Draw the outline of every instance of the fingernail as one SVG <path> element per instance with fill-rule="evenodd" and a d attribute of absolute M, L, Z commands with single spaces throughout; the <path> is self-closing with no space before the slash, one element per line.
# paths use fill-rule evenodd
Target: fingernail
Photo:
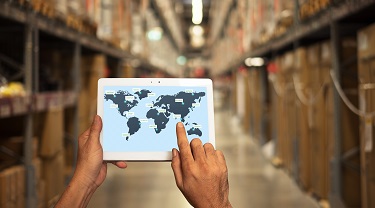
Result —
<path fill-rule="evenodd" d="M 177 151 L 174 147 L 172 150 L 173 157 L 176 157 L 177 155 Z"/>
<path fill-rule="evenodd" d="M 93 124 L 94 126 L 97 122 L 98 117 L 99 116 L 95 115 L 93 120 Z"/>
<path fill-rule="evenodd" d="M 178 127 L 181 127 L 179 128 L 184 127 L 182 123 L 180 121 L 178 124 Z"/>

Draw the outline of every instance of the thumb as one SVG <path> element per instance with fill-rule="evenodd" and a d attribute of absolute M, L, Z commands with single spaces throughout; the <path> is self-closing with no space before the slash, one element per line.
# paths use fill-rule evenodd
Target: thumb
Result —
<path fill-rule="evenodd" d="M 99 144 L 100 142 L 100 138 L 99 140 L 101 129 L 102 131 L 102 121 L 100 116 L 96 115 L 93 120 L 90 130 L 90 134 L 89 138 L 90 142 L 94 142 Z"/>

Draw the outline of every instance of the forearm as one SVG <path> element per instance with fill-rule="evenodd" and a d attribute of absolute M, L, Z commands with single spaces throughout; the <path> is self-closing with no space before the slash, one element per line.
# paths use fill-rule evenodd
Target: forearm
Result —
<path fill-rule="evenodd" d="M 70 207 L 83 208 L 87 207 L 88 204 L 90 200 L 96 189 L 96 188 L 92 187 L 88 187 L 83 185 L 73 178 L 66 189 L 65 190 L 55 207 L 56 208 L 66 208 Z"/>

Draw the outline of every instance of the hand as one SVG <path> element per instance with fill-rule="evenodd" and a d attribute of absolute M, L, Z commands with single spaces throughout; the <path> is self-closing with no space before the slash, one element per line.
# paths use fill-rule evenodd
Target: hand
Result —
<path fill-rule="evenodd" d="M 100 133 L 102 129 L 102 121 L 99 116 L 95 116 L 92 124 L 90 128 L 85 131 L 79 138 L 78 143 L 78 154 L 76 170 L 73 179 L 77 178 L 83 185 L 90 186 L 99 187 L 103 182 L 106 176 L 107 170 L 107 163 L 103 159 L 103 151 L 102 147 L 100 143 Z M 112 164 L 114 164 L 120 168 L 126 168 L 127 164 L 124 162 L 117 162 Z"/>
<path fill-rule="evenodd" d="M 172 166 L 177 186 L 191 205 L 197 208 L 209 208 L 207 207 L 218 208 L 231 207 L 228 197 L 229 197 L 229 189 L 227 168 L 223 152 L 215 150 L 212 144 L 206 143 L 203 147 L 201 140 L 195 139 L 191 141 L 190 146 L 187 138 L 185 129 L 182 123 L 178 123 L 176 129 L 179 151 L 177 149 L 173 149 Z"/>
<path fill-rule="evenodd" d="M 103 160 L 103 150 L 100 141 L 100 133 L 102 129 L 102 121 L 99 116 L 95 116 L 91 127 L 84 132 L 78 139 L 78 155 L 76 169 L 72 179 L 55 207 L 86 207 L 92 195 L 95 191 L 105 180 L 107 171 L 107 162 Z M 120 168 L 126 168 L 127 164 L 121 160 L 120 162 L 113 162 L 113 164 Z"/>

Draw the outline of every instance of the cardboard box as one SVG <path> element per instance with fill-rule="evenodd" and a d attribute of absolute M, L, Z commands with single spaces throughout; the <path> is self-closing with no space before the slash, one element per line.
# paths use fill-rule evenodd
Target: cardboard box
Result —
<path fill-rule="evenodd" d="M 82 57 L 81 64 L 81 81 L 82 85 L 81 90 L 79 94 L 79 134 L 83 133 L 87 129 L 88 129 L 91 124 L 92 120 L 96 114 L 97 108 L 96 106 L 97 102 L 97 83 L 99 79 L 105 76 L 105 70 L 107 65 L 105 56 L 101 55 L 96 55 L 94 56 L 86 56 Z"/>
<path fill-rule="evenodd" d="M 64 156 L 63 152 L 59 152 L 58 154 L 51 158 L 43 158 L 42 171 L 42 177 L 45 182 L 45 198 L 46 204 L 52 199 L 63 192 L 65 188 L 65 177 L 64 171 L 65 165 Z"/>
<path fill-rule="evenodd" d="M 375 78 L 375 70 L 374 63 L 375 65 L 375 60 L 373 57 L 375 53 L 375 47 L 374 49 L 375 41 L 374 35 L 375 33 L 375 24 L 370 26 L 369 27 L 358 32 L 358 45 L 359 71 L 358 69 L 359 79 L 360 83 L 373 83 L 373 82 Z"/>
<path fill-rule="evenodd" d="M 12 154 L 16 154 L 17 156 L 22 157 L 24 154 L 24 146 L 25 138 L 23 137 L 10 137 L 12 138 L 2 139 L 0 141 L 0 146 L 2 146 L 6 148 L 12 152 Z M 37 137 L 34 137 L 32 140 L 32 152 L 33 158 L 36 158 L 38 154 L 38 146 L 39 142 Z M 4 153 L 0 153 L 0 159 L 3 160 L 14 160 L 15 158 L 8 155 Z"/>
<path fill-rule="evenodd" d="M 360 101 L 359 105 L 361 110 L 367 112 L 375 112 L 375 86 L 374 88 L 375 81 L 375 59 L 373 58 L 375 55 L 375 25 L 372 25 L 358 32 L 358 70 L 360 86 L 359 87 L 360 92 L 359 101 Z M 375 153 L 374 148 L 375 136 L 374 131 L 375 122 L 374 118 L 362 118 L 360 126 L 361 154 L 361 167 L 362 173 L 361 177 L 362 183 L 362 207 L 366 208 L 375 207 Z"/>
<path fill-rule="evenodd" d="M 53 157 L 63 149 L 64 133 L 64 113 L 63 109 L 59 108 L 55 108 L 57 109 L 52 109 L 47 112 L 45 116 L 43 128 L 41 135 L 40 148 L 40 156 L 45 157 Z"/>
<path fill-rule="evenodd" d="M 0 172 L 0 205 L 4 206 L 5 207 L 24 207 L 25 189 L 25 170 L 24 166 L 20 165 L 16 165 L 18 166 L 13 166 L 4 170 Z"/>
<path fill-rule="evenodd" d="M 44 180 L 40 179 L 37 183 L 37 197 L 38 203 L 37 207 L 39 208 L 43 208 L 47 207 L 46 204 L 46 200 L 45 198 L 46 194 L 45 190 L 46 188 L 46 184 Z"/>

